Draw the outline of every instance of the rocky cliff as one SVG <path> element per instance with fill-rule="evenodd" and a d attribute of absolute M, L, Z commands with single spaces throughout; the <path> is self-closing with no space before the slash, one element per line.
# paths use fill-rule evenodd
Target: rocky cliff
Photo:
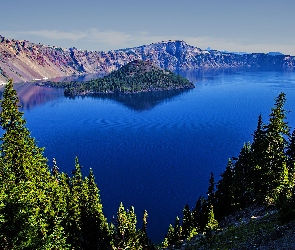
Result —
<path fill-rule="evenodd" d="M 101 51 L 82 51 L 75 48 L 65 49 L 53 46 L 47 46 L 40 44 L 35 44 L 25 40 L 6 39 L 0 35 L 0 83 L 6 82 L 8 78 L 13 78 L 15 82 L 20 82 L 31 81 L 35 79 L 45 79 L 78 74 L 101 73 L 108 73 L 136 59 L 144 60 L 148 59 L 162 68 L 172 70 L 191 70 L 203 68 L 218 68 L 239 67 L 262 68 L 276 69 L 289 68 L 295 68 L 295 58 L 291 56 L 266 54 L 262 53 L 248 54 L 241 55 L 233 53 L 228 53 L 217 51 L 212 51 L 202 50 L 196 47 L 191 46 L 182 41 L 165 41 L 142 46 L 105 52 Z"/>

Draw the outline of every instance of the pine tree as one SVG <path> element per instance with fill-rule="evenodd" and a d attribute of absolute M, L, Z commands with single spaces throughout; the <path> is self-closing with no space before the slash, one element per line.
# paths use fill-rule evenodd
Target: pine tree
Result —
<path fill-rule="evenodd" d="M 218 223 L 214 216 L 213 207 L 212 205 L 211 205 L 208 212 L 208 221 L 205 227 L 206 236 L 209 237 L 211 237 L 212 236 L 212 232 L 216 230 L 218 227 Z"/>
<path fill-rule="evenodd" d="M 134 211 L 134 207 L 130 207 L 130 209 L 125 210 L 125 209 L 122 203 L 121 202 L 117 213 L 116 224 L 113 237 L 113 247 L 118 248 L 138 249 L 142 249 L 142 246 L 140 244 L 140 233 L 137 231 L 136 226 L 137 221 L 135 212 Z"/>
<path fill-rule="evenodd" d="M 106 249 L 110 248 L 110 241 L 111 241 L 107 222 L 102 210 L 102 204 L 100 199 L 98 187 L 97 187 L 92 169 L 90 169 L 89 176 L 83 182 L 83 197 L 81 201 L 81 225 L 83 241 L 83 249 Z"/>
<path fill-rule="evenodd" d="M 15 182 L 35 180 L 41 183 L 49 179 L 50 174 L 48 171 L 47 160 L 43 155 L 44 149 L 37 146 L 34 139 L 30 136 L 30 132 L 25 126 L 26 122 L 23 117 L 23 113 L 19 111 L 19 105 L 18 107 L 19 100 L 16 92 L 13 87 L 13 83 L 11 79 L 7 84 L 3 95 L 3 99 L 1 103 L 2 111 L 0 115 L 0 124 L 3 130 L 5 131 L 2 138 L 1 151 L 1 156 L 3 163 L 6 167 L 6 171 L 10 171 L 14 176 Z"/>
<path fill-rule="evenodd" d="M 265 152 L 265 156 L 266 162 L 262 167 L 263 187 L 263 191 L 271 203 L 275 198 L 276 200 L 277 188 L 278 188 L 285 183 L 285 174 L 287 161 L 287 157 L 285 153 L 288 146 L 288 142 L 287 139 L 290 135 L 289 134 L 290 129 L 287 122 L 285 122 L 286 116 L 287 111 L 283 108 L 286 101 L 285 93 L 280 93 L 278 97 L 275 100 L 275 106 L 271 109 L 272 111 L 269 117 L 269 122 L 266 126 L 266 138 L 268 143 L 268 147 Z"/>
<path fill-rule="evenodd" d="M 262 115 L 260 114 L 258 118 L 257 128 L 256 129 L 253 134 L 253 141 L 251 145 L 251 149 L 253 153 L 253 158 L 254 156 L 255 161 L 258 165 L 262 165 L 262 163 L 264 163 L 259 161 L 263 160 L 264 153 L 267 146 L 267 144 L 265 126 L 262 119 Z"/>
<path fill-rule="evenodd" d="M 183 210 L 182 228 L 182 238 L 185 239 L 189 238 L 191 233 L 193 229 L 192 213 L 191 212 L 188 204 L 186 204 Z"/>
<path fill-rule="evenodd" d="M 295 182 L 295 129 L 294 129 L 291 135 L 289 144 L 286 151 L 287 159 L 287 166 L 289 173 L 289 178 L 292 183 L 291 184 L 291 185 L 295 185 L 294 180 Z"/>
<path fill-rule="evenodd" d="M 178 245 L 181 243 L 182 230 L 182 227 L 180 223 L 180 218 L 177 216 L 175 220 L 174 227 L 174 235 L 173 239 L 174 237 L 173 241 L 176 242 L 173 244 Z"/>
<path fill-rule="evenodd" d="M 175 245 L 176 242 L 175 241 L 174 226 L 173 228 L 172 224 L 170 224 L 168 230 L 167 235 L 164 240 L 163 245 L 172 246 L 170 245 Z"/>
<path fill-rule="evenodd" d="M 221 179 L 219 180 L 217 184 L 216 197 L 216 208 L 217 208 L 216 212 L 216 216 L 217 220 L 220 220 L 225 216 L 229 214 L 234 211 L 235 211 L 235 207 L 234 186 L 234 165 L 231 159 L 229 159 L 228 162 L 227 166 L 225 170 L 221 175 Z"/>
<path fill-rule="evenodd" d="M 210 174 L 209 184 L 207 194 L 208 196 L 207 201 L 207 205 L 209 208 L 212 204 L 214 207 L 215 199 L 215 186 L 214 175 L 212 171 Z"/>
<path fill-rule="evenodd" d="M 146 210 L 144 210 L 143 217 L 143 223 L 142 230 L 145 234 L 147 231 L 147 222 L 148 214 Z"/>
<path fill-rule="evenodd" d="M 235 203 L 237 206 L 237 208 L 244 208 L 248 204 L 254 199 L 254 187 L 255 173 L 256 175 L 255 168 L 253 162 L 253 157 L 251 149 L 251 145 L 250 142 L 245 144 L 241 150 L 236 162 L 235 161 L 234 168 L 234 191 Z"/>
<path fill-rule="evenodd" d="M 59 191 L 55 181 L 50 174 L 47 163 L 47 159 L 43 155 L 43 149 L 37 146 L 29 131 L 25 126 L 26 122 L 23 117 L 23 113 L 19 111 L 19 100 L 16 92 L 13 87 L 13 82 L 10 80 L 5 88 L 1 104 L 2 110 L 0 116 L 0 124 L 4 132 L 0 149 L 1 194 L 0 199 L 1 218 L 0 221 L 0 243 L 2 248 L 15 249 L 52 249 L 56 248 L 65 249 L 69 246 L 66 243 L 66 234 L 61 224 L 61 220 L 56 208 L 60 205 L 56 198 Z"/>
<path fill-rule="evenodd" d="M 65 177 L 67 176 L 63 176 L 63 186 L 67 185 L 67 182 L 69 182 L 69 189 L 67 193 L 68 196 L 67 201 L 68 218 L 67 219 L 67 232 L 69 232 L 69 236 L 68 239 L 69 243 L 77 249 L 82 249 L 84 240 L 82 233 L 82 206 L 83 201 L 82 200 L 82 196 L 84 195 L 82 174 L 80 165 L 77 156 L 75 159 L 75 170 L 72 171 L 73 177 L 66 180 Z"/>
<path fill-rule="evenodd" d="M 259 203 L 264 201 L 264 192 L 262 192 L 263 187 L 263 183 L 262 168 L 265 164 L 267 160 L 266 159 L 266 155 L 265 153 L 268 147 L 268 142 L 266 138 L 266 130 L 265 125 L 262 120 L 262 115 L 260 114 L 258 118 L 257 128 L 254 132 L 253 137 L 253 141 L 251 145 L 251 149 L 253 162 L 253 182 L 254 196 L 258 199 Z"/>
<path fill-rule="evenodd" d="M 161 244 L 161 249 L 165 249 L 169 247 L 169 244 L 168 237 L 167 234 L 164 238 L 163 242 Z"/>
<path fill-rule="evenodd" d="M 199 232 L 203 232 L 206 224 L 207 222 L 206 214 L 206 210 L 207 206 L 205 198 L 200 196 L 196 203 L 195 207 L 192 212 L 192 218 L 193 228 L 194 228 Z"/>
<path fill-rule="evenodd" d="M 142 226 L 142 230 L 139 232 L 140 236 L 139 244 L 141 245 L 143 249 L 151 249 L 152 247 L 149 241 L 147 234 L 147 222 L 148 214 L 146 210 L 144 210 L 142 221 L 143 222 Z"/>

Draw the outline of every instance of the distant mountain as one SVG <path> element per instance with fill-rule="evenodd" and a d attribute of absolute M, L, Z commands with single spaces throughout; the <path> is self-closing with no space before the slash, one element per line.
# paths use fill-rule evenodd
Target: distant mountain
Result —
<path fill-rule="evenodd" d="M 174 41 L 165 41 L 137 47 L 115 50 L 106 52 L 100 51 L 84 51 L 73 48 L 65 49 L 53 46 L 47 46 L 40 44 L 35 44 L 25 40 L 6 39 L 0 35 L 0 83 L 7 81 L 8 78 L 13 78 L 15 82 L 20 82 L 51 78 L 81 74 L 100 73 L 108 73 L 113 71 L 134 60 L 149 60 L 162 68 L 174 71 L 183 70 L 191 70 L 205 68 L 227 68 L 231 67 L 264 68 L 274 69 L 295 68 L 295 60 L 294 56 L 266 54 L 262 53 L 244 54 L 229 53 L 213 50 L 203 50 L 189 45 L 183 41 L 178 40 Z"/>

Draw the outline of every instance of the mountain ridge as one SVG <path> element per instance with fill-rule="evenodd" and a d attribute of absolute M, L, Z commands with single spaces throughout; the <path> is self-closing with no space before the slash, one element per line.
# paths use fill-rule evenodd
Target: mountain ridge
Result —
<path fill-rule="evenodd" d="M 189 45 L 185 41 L 179 40 L 170 40 L 137 47 L 106 51 L 96 51 L 80 50 L 74 47 L 66 49 L 54 46 L 38 44 L 23 40 L 8 39 L 0 35 L 0 82 L 6 82 L 10 77 L 16 82 L 22 82 L 67 76 L 83 74 L 99 73 L 106 74 L 118 69 L 130 62 L 136 60 L 150 60 L 161 68 L 173 71 L 186 70 L 194 70 L 206 68 L 235 68 L 242 67 L 263 69 L 261 68 L 278 69 L 295 68 L 295 57 L 281 54 L 275 55 L 262 53 L 242 54 L 224 52 L 213 50 L 205 50 Z"/>

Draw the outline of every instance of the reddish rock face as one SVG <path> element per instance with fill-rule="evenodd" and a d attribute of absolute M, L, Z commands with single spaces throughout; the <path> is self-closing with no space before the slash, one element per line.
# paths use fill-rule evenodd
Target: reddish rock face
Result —
<path fill-rule="evenodd" d="M 202 68 L 252 67 L 257 68 L 266 67 L 279 69 L 295 67 L 295 61 L 294 57 L 282 55 L 275 55 L 259 53 L 253 54 L 244 54 L 226 53 L 218 51 L 212 51 L 202 50 L 196 47 L 191 46 L 182 41 L 166 41 L 143 46 L 106 52 L 98 51 L 82 51 L 75 48 L 65 49 L 52 46 L 47 46 L 39 44 L 35 44 L 28 41 L 10 40 L 0 36 L 0 82 L 5 82 L 10 77 L 16 82 L 32 81 L 36 79 L 52 78 L 77 74 L 104 73 L 108 73 L 119 68 L 128 63 L 137 59 L 142 60 L 149 60 L 164 69 L 172 70 L 192 70 Z"/>

